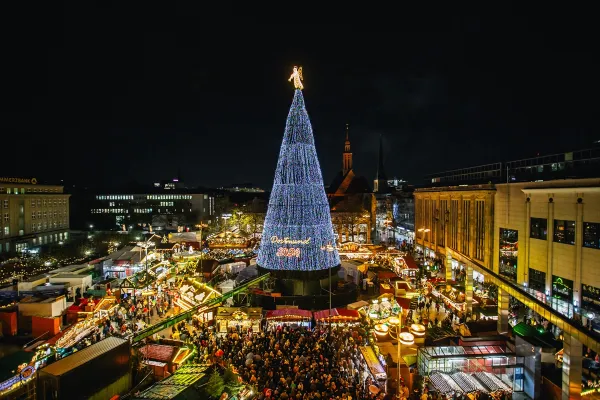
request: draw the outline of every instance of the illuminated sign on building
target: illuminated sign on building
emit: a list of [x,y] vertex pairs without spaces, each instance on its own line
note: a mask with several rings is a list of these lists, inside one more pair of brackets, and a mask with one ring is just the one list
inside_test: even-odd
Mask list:
[[35,178],[25,178],[5,177],[0,177],[0,183],[5,183],[26,184],[37,184],[37,179]]

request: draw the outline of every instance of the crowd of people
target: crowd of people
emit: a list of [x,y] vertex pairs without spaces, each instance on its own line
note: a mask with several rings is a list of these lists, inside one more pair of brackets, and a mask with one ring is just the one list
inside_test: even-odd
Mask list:
[[[255,333],[233,329],[224,335],[220,335],[202,325],[190,333],[190,339],[195,345],[200,358],[217,362],[227,367],[232,367],[244,381],[257,388],[260,393],[258,398],[262,400],[289,399],[301,400],[318,399],[384,399],[384,393],[361,367],[362,363],[358,347],[365,344],[366,340],[358,331],[340,328],[326,329],[316,329],[280,327],[271,331]],[[181,326],[179,330],[188,328]]]

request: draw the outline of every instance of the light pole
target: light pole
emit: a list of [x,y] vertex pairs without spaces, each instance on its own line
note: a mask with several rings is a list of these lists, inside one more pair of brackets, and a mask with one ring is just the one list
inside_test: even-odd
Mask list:
[[[332,285],[331,272],[331,266],[330,264],[329,271],[329,311],[328,316],[329,328],[331,331],[331,322],[332,302],[332,290],[331,283]],[[327,251],[329,252],[333,252],[336,248],[330,243],[323,247],[322,249]]]
[[242,232],[241,231],[241,215],[243,215],[243,212],[241,211],[237,211],[236,213],[238,216],[238,233]]
[[[387,322],[396,329],[390,329],[389,333],[392,338],[397,340],[397,389],[398,397],[400,397],[401,367],[401,344],[410,345],[414,344],[414,337],[412,333],[406,332],[401,331],[402,327],[402,323],[403,311],[401,307],[400,312],[398,317],[390,317]],[[395,334],[393,333],[395,330]]]
[[208,225],[204,224],[201,220],[200,223],[195,227],[198,227],[200,231],[200,273],[203,278],[203,272],[203,242],[202,238],[203,228],[208,227]]

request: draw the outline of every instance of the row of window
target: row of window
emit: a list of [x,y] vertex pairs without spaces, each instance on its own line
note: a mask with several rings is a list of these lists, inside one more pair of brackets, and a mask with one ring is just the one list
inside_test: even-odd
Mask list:
[[[193,195],[171,194],[166,194],[164,195],[147,195],[145,196],[147,200],[191,200]],[[134,200],[134,195],[99,195],[95,197],[98,200]],[[204,195],[204,199],[207,199],[207,195]]]
[[33,210],[31,214],[31,218],[32,220],[39,219],[44,218],[44,219],[48,217],[53,218],[62,217],[67,215],[66,211],[58,211],[54,210],[56,211],[45,212],[47,211],[37,211],[37,213]]
[[62,206],[66,206],[67,204],[67,200],[65,199],[31,199],[31,207],[40,207],[44,207],[48,206],[51,207]]
[[67,228],[68,226],[67,221],[65,220],[60,220],[62,221],[57,221],[38,223],[32,223],[31,226],[31,232],[41,231],[43,230],[61,228]]
[[16,188],[4,187],[0,187],[0,193],[13,194],[17,194],[36,193],[62,193],[62,190],[59,188],[42,188],[38,187],[32,188]]
[[[576,229],[575,221],[563,220],[554,220],[553,242],[574,245],[575,241]],[[583,247],[600,249],[600,223],[583,222]],[[547,240],[547,219],[543,218],[530,218],[530,237],[536,239],[543,240]]]

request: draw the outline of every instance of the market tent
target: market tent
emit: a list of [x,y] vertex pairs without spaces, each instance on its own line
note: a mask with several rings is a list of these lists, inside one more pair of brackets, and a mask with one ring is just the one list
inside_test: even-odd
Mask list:
[[245,268],[241,270],[235,279],[236,282],[239,283],[249,279],[258,275],[258,271],[255,265],[253,265]]
[[267,312],[266,317],[267,320],[283,320],[287,319],[291,320],[308,319],[312,319],[312,313],[311,311],[294,308],[283,308],[281,309],[271,310]]
[[401,257],[406,265],[407,268],[410,269],[419,269],[414,259],[411,254],[407,254]]
[[335,308],[331,310],[323,310],[315,312],[314,316],[317,321],[337,320],[356,321],[360,319],[359,311],[340,308]]

